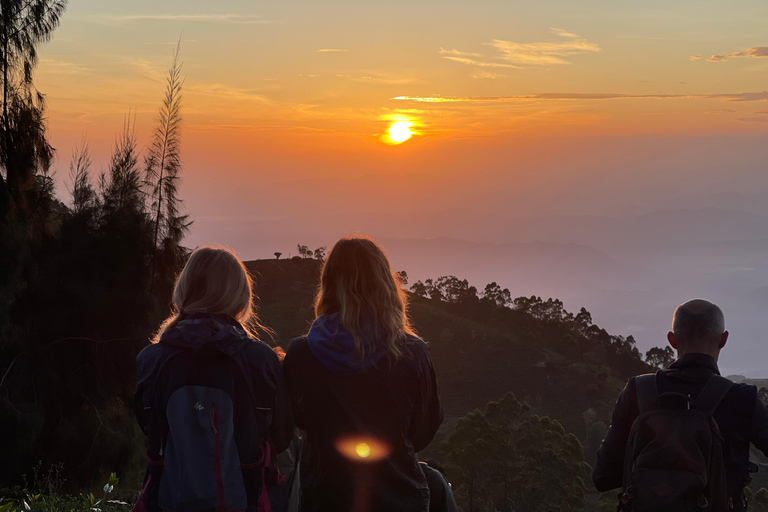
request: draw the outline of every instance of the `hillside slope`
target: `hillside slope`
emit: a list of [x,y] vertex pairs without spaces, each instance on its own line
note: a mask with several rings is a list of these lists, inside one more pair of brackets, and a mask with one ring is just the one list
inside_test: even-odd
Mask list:
[[[630,340],[611,336],[592,324],[580,331],[573,326],[573,318],[536,318],[534,313],[507,308],[488,307],[482,300],[454,303],[412,295],[411,316],[418,332],[429,344],[440,384],[446,415],[440,438],[451,429],[459,417],[511,391],[531,404],[534,412],[555,418],[584,442],[588,424],[597,421],[608,423],[611,409],[628,376],[649,369],[640,359]],[[285,347],[291,338],[306,333],[313,318],[312,299],[319,280],[320,261],[294,258],[289,260],[259,260],[245,263],[255,278],[262,322],[274,330],[274,342]],[[437,443],[432,443],[426,455],[437,456]]]

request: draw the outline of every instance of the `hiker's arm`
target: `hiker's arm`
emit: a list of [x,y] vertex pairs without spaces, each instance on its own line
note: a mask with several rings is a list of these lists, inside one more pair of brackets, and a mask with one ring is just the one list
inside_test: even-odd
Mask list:
[[443,414],[436,375],[430,359],[427,354],[421,367],[423,368],[421,388],[416,406],[415,414],[412,418],[409,436],[416,452],[425,448],[432,440],[443,420]]
[[634,378],[632,378],[625,387],[616,403],[613,413],[611,423],[598,451],[592,477],[598,491],[605,492],[622,486],[625,452],[632,424],[637,415],[637,408],[635,396]]
[[282,369],[286,386],[286,390],[295,426],[302,430],[305,428],[301,409],[299,406],[300,398],[304,391],[300,389],[300,370],[295,369],[294,353],[289,344],[288,349],[282,363]]
[[145,348],[137,357],[137,381],[134,396],[134,412],[139,425],[144,435],[148,434],[152,401],[151,392],[154,386],[154,382],[156,378],[155,371],[156,366],[160,353],[159,347],[155,345]]
[[274,365],[276,377],[276,387],[273,405],[273,417],[272,424],[270,428],[270,438],[277,454],[288,448],[293,437],[294,423],[288,396],[286,384],[281,365],[276,356]]
[[758,395],[756,396],[755,403],[755,411],[753,417],[750,441],[760,450],[766,455],[768,456],[768,408]]

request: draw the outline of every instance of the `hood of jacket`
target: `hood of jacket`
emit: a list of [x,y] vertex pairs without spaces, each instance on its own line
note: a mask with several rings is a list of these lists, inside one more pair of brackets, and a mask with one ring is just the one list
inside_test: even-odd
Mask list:
[[385,355],[383,351],[374,351],[374,345],[369,338],[363,338],[365,356],[361,359],[355,348],[354,337],[341,325],[340,316],[337,312],[330,315],[321,315],[313,323],[307,337],[308,346],[315,357],[329,370],[335,374],[347,376],[360,375],[376,365]]
[[174,327],[163,334],[158,342],[162,344],[176,348],[192,351],[197,357],[221,353],[232,356],[252,340],[237,321],[227,315],[200,313],[193,313],[184,316]]

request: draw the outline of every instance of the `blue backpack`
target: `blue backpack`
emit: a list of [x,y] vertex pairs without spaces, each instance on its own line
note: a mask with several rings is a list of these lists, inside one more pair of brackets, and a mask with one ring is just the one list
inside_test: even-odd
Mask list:
[[253,510],[271,511],[267,487],[280,484],[279,474],[273,471],[270,445],[260,432],[266,432],[271,418],[271,409],[256,406],[251,383],[237,353],[251,340],[246,338],[222,344],[214,337],[207,343],[191,348],[176,340],[167,340],[164,356],[157,366],[151,396],[151,412],[149,420],[148,469],[144,487],[134,512],[159,510],[185,512],[223,512]]

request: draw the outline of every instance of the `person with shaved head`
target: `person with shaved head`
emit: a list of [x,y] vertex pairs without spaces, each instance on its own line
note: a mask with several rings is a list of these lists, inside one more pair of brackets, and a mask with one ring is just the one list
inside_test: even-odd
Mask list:
[[[693,299],[677,307],[667,341],[677,352],[677,360],[666,369],[649,375],[630,378],[614,408],[611,424],[599,448],[593,473],[594,485],[602,492],[622,487],[619,509],[629,511],[674,509],[670,500],[679,492],[679,500],[692,499],[700,510],[741,512],[747,509],[743,490],[751,479],[749,473],[758,470],[749,460],[750,442],[768,456],[768,409],[758,396],[756,386],[731,382],[721,376],[716,362],[729,339],[723,310],[712,302],[702,299]],[[696,465],[704,466],[700,484],[695,483]],[[684,433],[695,423],[699,428],[690,435]],[[694,488],[698,496],[689,496]],[[691,455],[695,451],[702,456]]]

